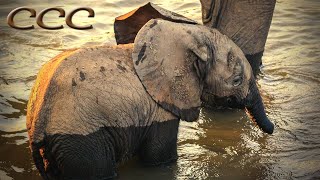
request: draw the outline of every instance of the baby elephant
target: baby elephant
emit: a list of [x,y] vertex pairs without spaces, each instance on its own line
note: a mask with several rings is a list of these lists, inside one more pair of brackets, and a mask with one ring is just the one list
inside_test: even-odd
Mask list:
[[215,30],[204,26],[171,22],[163,20],[150,20],[139,32],[135,40],[134,44],[111,47],[100,47],[69,50],[59,55],[44,65],[39,73],[28,104],[27,125],[33,158],[38,169],[44,179],[104,179],[116,177],[116,164],[138,155],[143,162],[149,165],[157,165],[177,160],[177,133],[180,119],[188,121],[194,121],[198,119],[202,93],[223,96],[233,96],[244,102],[253,113],[260,113],[256,121],[265,132],[272,133],[273,125],[266,116],[263,109],[255,109],[253,105],[256,100],[261,98],[255,83],[250,66],[241,50],[229,39]]

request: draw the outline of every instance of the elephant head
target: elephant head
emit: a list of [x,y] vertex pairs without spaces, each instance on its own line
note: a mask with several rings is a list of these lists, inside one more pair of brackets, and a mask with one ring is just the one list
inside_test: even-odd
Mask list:
[[138,33],[134,42],[134,49],[132,55],[136,72],[145,89],[158,104],[182,119],[188,121],[193,121],[197,119],[199,115],[203,96],[210,95],[222,97],[232,97],[243,104],[261,129],[265,132],[272,134],[274,126],[268,119],[265,113],[264,106],[258,89],[255,83],[254,77],[252,70],[241,49],[226,36],[214,29],[199,25],[179,23],[153,19],[146,23]]
[[254,73],[257,73],[261,64],[261,59],[264,49],[274,10],[275,6],[276,0],[254,0],[256,1],[248,0],[200,0],[202,8],[202,18],[204,25],[209,27],[218,29],[221,33],[226,35],[230,38],[239,46],[246,56],[254,71]]

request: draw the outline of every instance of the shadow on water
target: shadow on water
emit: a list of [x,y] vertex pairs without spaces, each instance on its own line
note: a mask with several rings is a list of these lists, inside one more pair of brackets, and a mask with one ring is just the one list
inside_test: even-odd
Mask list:
[[[181,122],[179,127],[178,150],[179,157],[177,162],[159,167],[145,167],[135,159],[119,166],[119,179],[210,179],[214,178],[235,179],[320,179],[320,72],[320,12],[320,4],[318,0],[281,0],[277,3],[263,58],[263,66],[258,82],[269,118],[276,124],[274,135],[267,135],[261,132],[247,117],[243,110],[222,110],[212,111],[202,108],[201,117],[196,123]],[[146,3],[147,0],[130,1],[118,0],[111,2],[97,1],[81,1],[82,5],[89,6],[95,10],[96,16],[91,21],[84,12],[74,19],[76,23],[91,22],[95,28],[87,31],[79,31],[68,28],[57,31],[49,31],[38,28],[30,31],[21,31],[10,28],[5,24],[7,15],[12,9],[22,6],[29,6],[35,8],[38,12],[45,8],[57,6],[63,7],[67,12],[79,6],[78,1],[71,1],[65,2],[32,0],[28,1],[16,0],[0,2],[0,148],[0,179],[40,179],[30,155],[25,122],[27,100],[37,73],[42,65],[65,49],[84,46],[104,44],[115,44],[113,29],[114,18]],[[155,0],[154,3],[200,22],[201,18],[200,2],[196,0],[175,1],[165,0]],[[46,16],[48,25],[53,25],[65,23],[62,19],[57,18],[55,13],[50,13]],[[20,23],[35,23],[23,13],[16,17]]]
[[[203,108],[201,117],[196,126],[198,130],[197,130],[193,139],[187,139],[179,142],[180,147],[185,149],[183,150],[185,155],[181,161],[190,161],[189,153],[194,154],[194,162],[191,161],[189,166],[180,167],[180,173],[184,173],[186,177],[191,178],[204,177],[204,179],[212,177],[228,179],[234,178],[239,179],[245,179],[249,177],[255,179],[257,179],[265,177],[265,169],[268,169],[266,162],[262,162],[261,157],[265,156],[264,151],[266,151],[266,137],[260,133],[257,127],[257,135],[252,127],[253,123],[249,120],[243,110],[229,110],[211,111]],[[184,132],[183,129],[185,123],[182,123],[182,127],[180,132],[183,137]],[[185,168],[198,170],[196,171],[189,170],[189,175]],[[193,151],[191,147],[195,148]]]
[[249,120],[243,110],[225,110],[213,111],[206,109],[202,109],[201,116],[198,122],[191,123],[182,121],[180,123],[179,134],[178,151],[179,157],[177,162],[161,167],[145,167],[136,159],[131,161],[124,166],[120,166],[120,174],[119,179],[138,179],[142,177],[149,179],[206,179],[210,178],[237,179],[263,179],[267,177],[270,169],[270,162],[265,158],[269,158],[267,136],[261,133],[259,129],[253,127],[253,123]]

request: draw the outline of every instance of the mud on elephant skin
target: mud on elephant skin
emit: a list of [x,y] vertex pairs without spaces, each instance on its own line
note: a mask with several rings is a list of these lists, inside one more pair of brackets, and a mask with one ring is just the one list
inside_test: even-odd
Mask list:
[[104,179],[116,176],[116,165],[137,154],[144,163],[151,165],[156,165],[177,160],[177,138],[179,120],[194,121],[198,118],[202,94],[213,94],[219,96],[233,96],[245,104],[262,130],[268,133],[272,133],[273,125],[266,117],[258,89],[255,84],[250,66],[241,50],[227,37],[215,30],[199,25],[176,23],[163,20],[151,20],[138,32],[134,45],[121,45],[113,47],[99,47],[70,50],[61,54],[44,65],[39,73],[28,103],[27,120],[27,126],[33,159],[42,176],[46,179]]

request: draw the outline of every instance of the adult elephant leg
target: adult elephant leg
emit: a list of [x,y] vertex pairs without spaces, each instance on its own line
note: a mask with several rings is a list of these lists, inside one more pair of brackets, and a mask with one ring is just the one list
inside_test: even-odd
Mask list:
[[114,149],[111,143],[108,143],[108,136],[100,130],[94,133],[87,135],[57,135],[49,136],[48,139],[49,145],[45,153],[50,153],[49,157],[52,156],[48,160],[50,166],[50,159],[54,159],[59,172],[58,179],[101,179],[112,178],[116,176],[115,167],[115,156]]
[[202,7],[202,18],[204,25],[209,27],[216,28],[222,33],[226,35],[230,38],[239,46],[246,56],[252,68],[255,75],[259,72],[259,67],[263,61],[261,59],[263,54],[265,45],[271,22],[275,6],[276,0],[254,0],[256,1],[248,0],[200,0]]
[[142,161],[147,165],[153,166],[172,162],[177,160],[177,137],[179,122],[179,120],[171,120],[163,122],[159,122],[155,123],[149,127],[148,132],[145,139],[142,144],[139,150],[139,156]]

